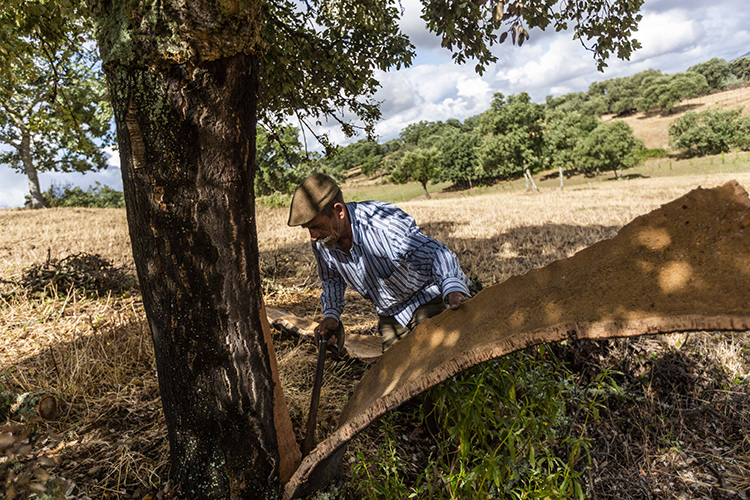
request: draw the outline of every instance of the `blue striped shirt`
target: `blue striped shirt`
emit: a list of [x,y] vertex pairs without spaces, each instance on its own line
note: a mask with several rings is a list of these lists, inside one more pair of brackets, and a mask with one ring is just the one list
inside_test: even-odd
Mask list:
[[354,240],[349,254],[343,251],[338,243],[331,249],[321,241],[311,243],[318,266],[318,271],[322,284],[321,300],[323,316],[339,319],[345,305],[344,294],[347,285],[372,302],[378,314],[384,316],[393,316],[401,325],[406,326],[416,308],[441,294],[444,298],[451,292],[458,291],[468,295],[467,279],[461,269],[456,255],[443,244],[423,234],[411,216],[392,204],[375,201],[346,203]]

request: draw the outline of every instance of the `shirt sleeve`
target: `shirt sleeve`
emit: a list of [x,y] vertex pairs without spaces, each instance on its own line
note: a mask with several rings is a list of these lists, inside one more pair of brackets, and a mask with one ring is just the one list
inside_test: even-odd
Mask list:
[[324,318],[330,317],[339,320],[344,308],[345,303],[344,296],[346,284],[344,279],[335,267],[326,262],[315,244],[312,244],[313,252],[317,262],[318,273],[322,283],[321,304],[322,313]]
[[460,266],[457,256],[444,244],[422,233],[412,217],[399,209],[395,221],[391,226],[391,230],[395,232],[393,239],[394,244],[393,249],[395,258],[405,260],[409,265],[422,274],[430,275],[432,279],[440,288],[443,299],[452,292],[457,291],[469,296],[468,281]]

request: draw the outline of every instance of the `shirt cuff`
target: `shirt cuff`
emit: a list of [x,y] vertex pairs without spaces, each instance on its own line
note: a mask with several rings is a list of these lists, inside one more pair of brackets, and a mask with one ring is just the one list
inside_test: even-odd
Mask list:
[[329,318],[333,318],[337,320],[338,321],[340,321],[340,315],[342,314],[334,309],[328,309],[323,312],[323,319]]
[[465,282],[459,278],[448,278],[443,281],[442,286],[442,295],[445,300],[449,294],[453,292],[460,292],[468,297],[470,294],[467,286]]

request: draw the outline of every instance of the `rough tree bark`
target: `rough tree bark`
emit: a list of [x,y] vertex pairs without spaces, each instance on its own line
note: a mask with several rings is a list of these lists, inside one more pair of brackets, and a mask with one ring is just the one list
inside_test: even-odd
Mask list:
[[425,182],[421,182],[422,188],[423,186],[423,191],[427,199],[431,199],[431,197],[427,188],[427,181],[423,181]]
[[115,113],[130,236],[145,308],[153,337],[163,409],[167,423],[171,457],[171,474],[185,498],[275,498],[299,461],[299,453],[278,379],[275,358],[261,300],[253,189],[258,72],[256,51],[260,13],[258,1],[239,8],[238,2],[204,2],[200,0],[154,2],[133,0],[120,3],[92,0],[91,5],[100,28],[99,43]]
[[30,196],[30,206],[35,209],[42,208],[46,206],[40,187],[37,171],[34,165],[31,153],[31,134],[29,130],[24,129],[21,142],[20,152],[25,173],[28,179],[29,192]]

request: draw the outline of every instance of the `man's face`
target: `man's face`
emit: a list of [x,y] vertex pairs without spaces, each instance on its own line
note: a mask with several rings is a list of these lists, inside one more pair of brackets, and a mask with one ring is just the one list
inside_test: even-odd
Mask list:
[[342,234],[338,218],[336,216],[336,211],[334,211],[333,217],[329,217],[323,214],[318,215],[308,223],[301,225],[305,228],[309,230],[311,239],[314,242],[321,241],[330,248],[333,248]]

